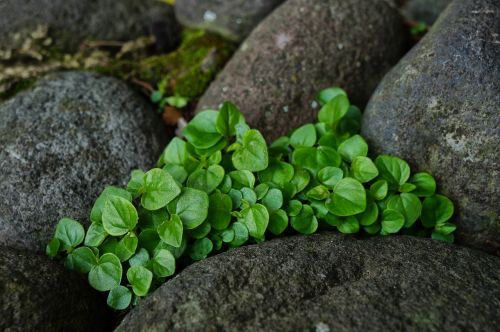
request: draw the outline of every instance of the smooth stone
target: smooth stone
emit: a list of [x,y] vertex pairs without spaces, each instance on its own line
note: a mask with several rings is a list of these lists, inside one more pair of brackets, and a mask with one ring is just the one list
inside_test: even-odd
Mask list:
[[396,63],[405,52],[406,32],[397,8],[391,1],[379,0],[370,1],[360,0],[289,0],[273,12],[253,31],[202,97],[198,105],[198,110],[217,108],[223,101],[230,100],[240,107],[250,125],[260,129],[266,139],[270,141],[305,123],[315,121],[319,107],[314,97],[320,90],[332,86],[339,86],[347,90],[354,104],[363,107],[379,81],[392,65]]
[[452,199],[457,206],[454,221],[458,224],[457,237],[458,243],[500,254],[500,178],[499,174],[500,156],[498,147],[500,134],[500,0],[456,0],[445,10],[432,29],[387,75],[378,87],[364,113],[362,133],[368,140],[373,152],[397,155],[409,161],[414,171],[425,170],[434,175],[438,182],[438,190]]
[[81,72],[67,72],[48,76],[37,83],[33,89],[19,94],[0,105],[0,191],[4,197],[0,200],[0,244],[43,252],[46,244],[52,236],[59,218],[70,217],[88,224],[89,213],[94,201],[106,185],[126,185],[130,171],[137,168],[148,169],[153,166],[167,142],[168,134],[154,108],[123,82],[96,74]]
[[16,250],[0,246],[1,253],[0,260],[0,331],[51,331],[106,331],[111,329],[111,323],[112,313],[106,305],[106,299],[99,296],[97,292],[91,289],[85,279],[45,256]]
[[0,4],[0,12],[2,16],[0,23],[0,49],[21,48],[26,38],[32,38],[36,41],[36,35],[37,27],[42,26],[49,29],[49,35],[52,41],[52,45],[60,51],[67,52],[75,51],[83,40],[127,41],[141,36],[153,34],[158,38],[158,48],[171,49],[179,42],[179,29],[172,6],[160,2],[156,0],[56,0],[2,0]]
[[174,5],[176,17],[184,25],[193,28],[198,28],[217,33],[228,39],[235,41],[241,41],[251,32],[253,28],[275,8],[285,0],[233,0],[229,1],[225,0],[176,0]]
[[500,323],[498,308],[500,304],[500,258],[477,251],[422,238],[399,236],[377,237],[363,240],[331,233],[277,239],[257,245],[248,246],[217,255],[188,267],[149,296],[126,316],[116,331],[374,331],[494,331]]

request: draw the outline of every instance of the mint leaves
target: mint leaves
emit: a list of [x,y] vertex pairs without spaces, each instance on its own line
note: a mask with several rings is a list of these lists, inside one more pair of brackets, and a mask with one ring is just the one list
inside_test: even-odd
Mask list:
[[106,187],[96,200],[90,215],[91,224],[86,231],[79,222],[68,218],[61,219],[46,249],[48,256],[63,259],[66,267],[88,276],[89,285],[102,292],[108,292],[107,304],[117,310],[124,310],[135,304],[175,273],[178,262],[187,263],[204,259],[210,255],[250,243],[259,243],[267,239],[285,234],[311,234],[320,229],[334,229],[345,234],[388,235],[397,233],[425,235],[441,241],[452,242],[456,226],[450,222],[454,209],[450,199],[436,193],[436,180],[428,173],[422,172],[411,175],[410,167],[405,161],[394,156],[382,155],[372,160],[366,142],[359,134],[362,112],[350,103],[344,90],[331,87],[318,93],[318,100],[322,107],[318,114],[319,123],[306,124],[293,131],[290,136],[281,137],[268,146],[258,130],[250,128],[236,106],[226,101],[218,111],[207,111],[197,114],[184,130],[185,139],[173,138],[160,157],[156,168],[146,171],[134,169],[126,188]]

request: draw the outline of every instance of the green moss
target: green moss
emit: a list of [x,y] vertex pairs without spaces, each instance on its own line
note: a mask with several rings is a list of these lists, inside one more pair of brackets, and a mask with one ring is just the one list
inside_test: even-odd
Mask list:
[[15,95],[20,92],[28,89],[32,87],[35,83],[37,79],[35,78],[29,78],[31,79],[26,79],[13,83],[11,87],[5,91],[1,93],[0,94],[0,101],[3,101]]

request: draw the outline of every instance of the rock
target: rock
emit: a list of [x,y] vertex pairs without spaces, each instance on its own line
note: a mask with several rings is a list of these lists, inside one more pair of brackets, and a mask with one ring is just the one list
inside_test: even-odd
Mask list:
[[165,47],[166,38],[174,38],[171,42],[176,43],[177,34],[171,33],[178,30],[174,12],[172,7],[158,1],[148,0],[144,1],[126,0],[119,1],[111,0],[5,0],[0,2],[0,12],[5,14],[0,22],[0,49],[23,47],[24,40],[34,34],[40,34],[39,26],[49,30],[51,40],[56,48],[60,48],[67,52],[76,50],[79,44],[85,39],[120,41],[133,39],[143,35],[155,34],[160,40],[159,47]]
[[433,24],[436,20],[441,12],[445,9],[452,0],[406,0],[402,7],[403,14],[410,20],[415,21],[424,22],[428,24]]
[[500,142],[500,10],[500,0],[457,0],[447,8],[428,35],[406,55],[383,80],[374,94],[364,114],[362,132],[368,139],[375,153],[383,152],[401,156],[410,162],[414,170],[427,170],[437,178],[439,190],[456,202],[455,220],[458,224],[457,238],[460,243],[500,254],[500,195],[498,142]]
[[347,90],[352,100],[359,106],[363,106],[382,77],[405,51],[405,30],[396,7],[384,0],[365,1],[361,0],[324,0],[318,1],[290,0],[279,7],[256,28],[228,63],[200,100],[198,109],[215,108],[223,101],[230,100],[240,107],[250,124],[260,129],[268,141],[287,133],[301,124],[315,120],[318,109],[315,96],[321,89],[336,85]]
[[106,305],[106,299],[100,298],[96,291],[92,291],[84,278],[67,270],[61,265],[44,256],[20,251],[5,247],[0,247],[1,252],[0,259],[0,331],[99,331],[110,330],[110,319],[112,315]]
[[497,309],[500,304],[500,259],[477,251],[445,244],[429,239],[399,236],[381,237],[362,240],[331,233],[277,239],[261,244],[244,247],[221,254],[192,265],[157,290],[127,315],[116,331],[313,331],[435,331],[450,330],[493,331],[500,322]]
[[214,32],[234,41],[239,41],[245,38],[259,22],[285,0],[234,0],[230,1],[218,0],[177,0],[175,3],[175,13],[177,18],[183,25],[194,28],[199,28]]
[[93,202],[106,185],[124,185],[128,180],[130,171],[137,168],[148,168],[153,166],[167,141],[167,133],[153,108],[122,82],[95,74],[79,72],[68,72],[49,76],[41,81],[30,91],[21,93],[0,105],[0,191],[3,197],[0,201],[0,244],[41,251],[53,234],[56,224],[61,217],[71,217],[86,223]]

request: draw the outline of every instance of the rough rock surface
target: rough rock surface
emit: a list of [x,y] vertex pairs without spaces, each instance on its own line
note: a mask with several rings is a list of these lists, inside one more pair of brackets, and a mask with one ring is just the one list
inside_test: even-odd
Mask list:
[[65,269],[62,265],[52,261],[45,256],[19,251],[9,248],[0,246],[1,253],[0,262],[0,331],[7,331],[100,331],[109,330],[111,312],[106,306],[105,299],[100,298],[96,291],[91,290],[84,278]]
[[250,124],[262,130],[266,138],[270,140],[287,133],[301,124],[315,120],[318,108],[314,100],[318,91],[329,86],[337,85],[347,90],[352,100],[359,106],[364,106],[379,81],[390,67],[398,61],[405,49],[405,30],[396,6],[391,1],[379,0],[370,1],[360,0],[289,0],[270,15],[255,29],[201,98],[198,109],[215,108],[223,101],[230,100],[240,107]]
[[178,19],[182,24],[189,27],[206,29],[206,30],[218,33],[229,39],[237,41],[244,39],[260,21],[270,13],[276,7],[281,4],[284,0],[233,0],[229,1],[225,0],[177,0],[175,3],[175,12]]
[[494,331],[500,322],[498,307],[500,303],[500,258],[473,250],[445,244],[433,240],[410,237],[380,237],[363,240],[331,233],[278,239],[258,245],[248,246],[221,254],[190,266],[147,298],[125,318],[117,330],[122,331],[356,331]]
[[95,74],[78,72],[68,72],[48,76],[37,84],[32,90],[22,93],[0,105],[0,191],[2,195],[0,202],[0,245],[9,245],[20,248],[43,250],[54,231],[54,227],[60,218],[67,216],[86,222],[93,202],[105,185],[125,185],[131,169],[152,167],[167,142],[167,133],[153,108],[122,82]]
[[156,0],[124,0],[118,1],[112,0],[3,0],[0,3],[0,12],[2,16],[0,23],[0,49],[18,47],[22,44],[25,37],[34,32],[39,25],[48,27],[55,46],[65,51],[73,51],[83,39],[108,40],[128,40],[153,33],[158,36],[171,35],[171,30],[178,30],[173,8]]
[[500,158],[498,146],[500,136],[500,0],[456,0],[445,11],[432,29],[399,63],[383,80],[374,94],[364,114],[362,132],[369,140],[374,152],[382,152],[398,155],[410,161],[414,170],[427,170],[437,177],[440,190],[456,203],[457,236],[458,242],[500,254],[500,179],[499,172]]
[[412,20],[424,22],[428,24],[432,24],[435,22],[439,15],[447,6],[452,0],[406,0],[402,8],[404,14],[407,18]]

